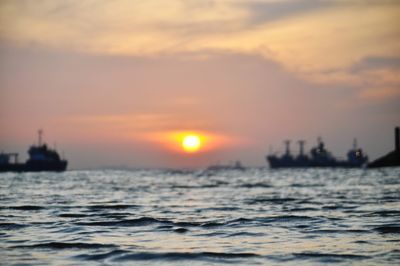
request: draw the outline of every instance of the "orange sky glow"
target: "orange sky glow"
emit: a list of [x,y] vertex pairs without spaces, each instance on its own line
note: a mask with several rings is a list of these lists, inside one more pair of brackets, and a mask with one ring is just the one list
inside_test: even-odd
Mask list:
[[183,131],[178,131],[155,133],[151,134],[146,138],[152,141],[159,144],[164,148],[176,153],[182,154],[183,153],[188,153],[188,151],[182,148],[182,144],[186,136],[196,136],[199,138],[201,145],[198,150],[192,153],[206,153],[231,146],[238,145],[239,141],[227,136],[219,135],[215,133],[208,132],[202,131],[195,131],[185,130]]
[[[281,151],[283,139],[306,139],[306,150],[313,146],[317,137],[322,135],[328,147],[335,155],[343,157],[355,136],[372,159],[392,149],[392,128],[400,123],[400,31],[400,3],[396,1],[333,0],[329,1],[289,0],[204,0],[92,1],[87,0],[55,1],[22,1],[2,0],[0,6],[0,151],[19,152],[25,159],[27,147],[35,141],[37,129],[44,128],[46,142],[64,151],[72,170],[113,166],[140,167],[202,167],[219,162],[226,163],[240,159],[245,165],[266,166],[264,156],[270,150]],[[188,133],[200,136],[202,144],[197,152],[187,153],[182,148],[182,137]],[[294,153],[298,152],[298,146],[292,146]]]

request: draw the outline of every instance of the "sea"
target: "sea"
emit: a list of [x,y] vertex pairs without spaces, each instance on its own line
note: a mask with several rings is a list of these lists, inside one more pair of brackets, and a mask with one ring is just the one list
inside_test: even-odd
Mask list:
[[68,171],[61,173],[0,173],[0,265],[229,265],[400,265],[400,168],[364,169],[322,169],[272,170],[265,168],[250,168],[243,171],[237,170],[208,171],[202,170],[108,170]]

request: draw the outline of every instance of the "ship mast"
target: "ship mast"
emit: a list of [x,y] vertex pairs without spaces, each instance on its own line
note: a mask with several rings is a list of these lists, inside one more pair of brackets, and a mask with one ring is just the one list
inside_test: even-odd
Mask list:
[[300,150],[299,149],[300,155],[301,156],[305,155],[304,154],[304,147],[305,141],[303,140],[299,140],[298,142]]
[[286,140],[284,141],[286,148],[286,155],[290,155],[290,142],[292,141],[288,140]]
[[357,144],[357,140],[355,137],[353,140],[353,149],[356,150],[357,150],[358,145]]
[[40,129],[38,131],[38,145],[41,146],[42,146],[42,141],[43,131],[44,130]]

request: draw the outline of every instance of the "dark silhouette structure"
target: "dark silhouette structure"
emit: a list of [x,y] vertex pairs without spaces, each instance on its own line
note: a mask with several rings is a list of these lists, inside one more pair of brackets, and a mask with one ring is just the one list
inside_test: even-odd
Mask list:
[[208,167],[207,167],[206,171],[217,171],[234,170],[245,170],[245,168],[240,161],[237,161],[232,164],[225,165],[219,164],[212,165]]
[[395,131],[395,147],[394,151],[389,152],[388,154],[372,162],[367,166],[370,168],[387,167],[391,167],[400,166],[400,128],[396,126]]
[[28,149],[29,159],[24,163],[18,163],[18,153],[0,153],[0,172],[27,172],[50,171],[65,171],[67,167],[68,162],[66,160],[62,160],[57,152],[57,151],[51,149],[44,143],[42,143],[42,130],[39,130],[38,135],[38,146],[33,145]]
[[299,147],[299,154],[296,156],[292,156],[290,150],[290,141],[284,141],[286,149],[285,154],[279,156],[272,154],[266,156],[266,160],[268,161],[271,168],[299,168],[322,167],[343,167],[348,168],[357,167],[361,167],[367,164],[368,160],[368,156],[364,155],[362,149],[358,148],[356,140],[354,140],[353,149],[349,150],[347,154],[347,160],[339,160],[334,157],[328,150],[326,150],[324,142],[319,137],[317,146],[312,148],[309,155],[304,154],[304,149],[305,141],[302,140],[298,141]]

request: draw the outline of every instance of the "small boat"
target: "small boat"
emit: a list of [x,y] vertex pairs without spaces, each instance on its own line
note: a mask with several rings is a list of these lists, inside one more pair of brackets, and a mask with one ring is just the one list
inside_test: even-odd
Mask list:
[[212,165],[206,168],[206,171],[216,171],[233,170],[245,170],[245,168],[241,163],[240,161],[236,161],[236,162],[232,164],[224,165],[218,164]]
[[33,145],[28,149],[29,159],[24,163],[18,163],[18,153],[0,153],[0,172],[28,172],[51,171],[65,171],[67,167],[68,161],[61,159],[57,151],[50,148],[44,143],[42,143],[42,130],[39,130],[38,145]]

